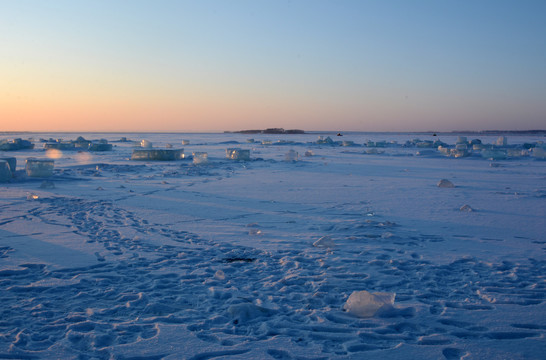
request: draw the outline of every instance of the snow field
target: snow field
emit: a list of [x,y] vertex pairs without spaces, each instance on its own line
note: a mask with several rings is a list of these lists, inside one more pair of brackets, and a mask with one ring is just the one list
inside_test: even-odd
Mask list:
[[[286,148],[256,145],[252,161],[236,163],[213,151],[226,147],[220,134],[216,142],[193,146],[210,154],[208,164],[193,165],[190,161],[162,163],[129,161],[115,153],[100,155],[100,162],[79,165],[66,158],[55,164],[54,188],[40,189],[41,180],[14,182],[0,187],[0,357],[33,358],[127,359],[141,357],[160,359],[259,358],[287,359],[306,358],[405,358],[417,356],[430,359],[541,358],[544,351],[545,319],[544,195],[545,163],[529,159],[501,162],[494,168],[485,159],[455,159],[367,155],[339,147],[291,145],[300,155],[311,149],[315,155],[289,162],[285,161]],[[342,310],[350,294],[361,290],[396,293],[394,308],[361,319]],[[449,178],[455,188],[438,188],[438,181]],[[464,213],[458,209],[467,203],[476,211]],[[323,237],[325,246],[312,246]]]

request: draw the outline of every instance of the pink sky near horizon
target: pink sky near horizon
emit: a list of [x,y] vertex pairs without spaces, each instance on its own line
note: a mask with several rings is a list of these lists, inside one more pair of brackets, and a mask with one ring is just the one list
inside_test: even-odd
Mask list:
[[201,2],[164,0],[155,5],[138,1],[130,3],[21,0],[4,4],[0,19],[0,39],[5,46],[0,47],[0,131],[229,131],[278,127],[308,130],[376,131],[528,130],[546,128],[546,52],[541,31],[546,20],[546,3],[530,0],[526,5],[486,0],[464,6],[458,1],[412,3],[398,0],[384,2],[347,0],[339,3],[324,1],[267,2],[261,3],[242,0],[227,2],[213,0]]

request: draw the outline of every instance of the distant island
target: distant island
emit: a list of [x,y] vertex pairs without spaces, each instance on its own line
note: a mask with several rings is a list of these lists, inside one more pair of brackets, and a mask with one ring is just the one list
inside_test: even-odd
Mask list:
[[269,129],[261,130],[251,130],[229,131],[224,131],[224,133],[233,133],[252,134],[302,134],[306,133],[302,130],[296,129],[292,129],[286,130],[282,128],[267,128]]

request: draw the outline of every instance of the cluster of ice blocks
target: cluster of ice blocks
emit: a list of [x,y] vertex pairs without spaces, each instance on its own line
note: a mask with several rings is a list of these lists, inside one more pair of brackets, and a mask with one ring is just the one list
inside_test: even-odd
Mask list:
[[32,149],[34,148],[34,144],[27,140],[23,140],[19,138],[15,138],[17,139],[9,140],[0,140],[0,150],[3,151],[12,151],[28,149]]
[[111,151],[113,147],[111,143],[110,145],[107,140],[103,139],[96,141],[87,140],[80,136],[75,140],[65,141],[61,139],[53,140],[55,139],[50,139],[44,143],[43,147],[47,150],[59,150],[63,151],[70,150],[78,150],[101,151]]

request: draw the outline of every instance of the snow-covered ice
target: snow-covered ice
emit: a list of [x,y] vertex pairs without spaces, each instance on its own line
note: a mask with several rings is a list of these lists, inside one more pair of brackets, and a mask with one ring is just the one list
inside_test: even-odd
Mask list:
[[[497,145],[498,135],[480,136],[482,147],[474,151],[475,141],[453,135],[377,134],[345,133],[341,142],[334,134],[257,135],[251,144],[243,134],[123,134],[86,134],[89,139],[105,139],[114,146],[111,152],[65,151],[47,152],[40,143],[80,134],[27,134],[0,134],[5,149],[0,156],[17,158],[16,176],[0,186],[0,358],[31,359],[203,359],[222,358],[245,359],[541,359],[546,351],[546,255],[546,162],[539,157],[544,139],[542,135],[508,136],[505,145]],[[160,162],[131,160],[132,152],[143,136],[158,149],[186,141],[187,153],[207,153],[207,164],[195,164],[188,158]],[[46,180],[25,175],[26,158],[54,161],[53,174]],[[226,143],[231,148],[245,147],[253,157],[241,162],[226,158]],[[491,161],[481,155],[482,148],[506,150],[506,158]],[[443,156],[456,149],[457,141],[467,145],[465,157]],[[11,137],[34,137],[22,147],[13,147]],[[364,318],[350,309],[373,309],[379,298],[380,311],[369,311]],[[286,162],[288,150],[307,156]],[[438,186],[440,178],[457,185],[449,190]],[[352,294],[373,294],[353,303]],[[429,150],[425,156],[414,156],[422,148]]]

